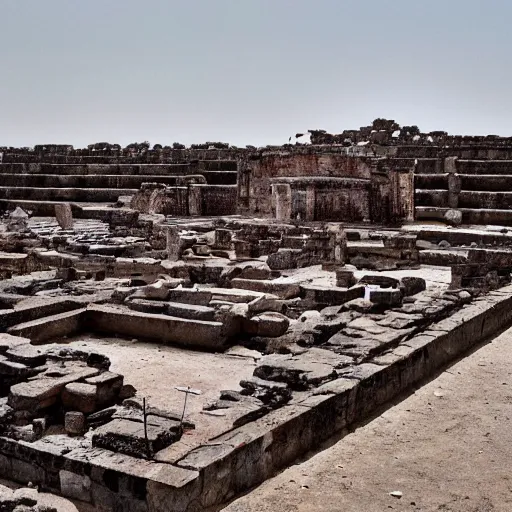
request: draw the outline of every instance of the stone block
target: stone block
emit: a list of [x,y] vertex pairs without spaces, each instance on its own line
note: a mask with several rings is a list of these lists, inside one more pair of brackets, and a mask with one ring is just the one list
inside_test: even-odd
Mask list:
[[155,300],[151,300],[136,298],[131,299],[125,303],[132,310],[144,313],[157,314],[165,314],[167,311],[168,303],[165,301]]
[[269,298],[266,296],[262,296],[255,299],[248,304],[248,310],[249,314],[254,314],[271,311],[281,313],[285,307],[286,301],[282,299],[273,298]]
[[35,367],[44,365],[47,359],[44,351],[30,344],[21,344],[11,348],[4,353],[9,360],[32,367]]
[[462,222],[463,218],[462,213],[462,211],[457,209],[451,209],[446,211],[444,215],[444,219],[446,223],[452,226],[459,226]]
[[105,407],[113,404],[118,400],[121,388],[122,388],[124,379],[122,375],[110,372],[102,372],[100,375],[86,379],[86,383],[96,386],[97,394],[97,403],[98,407]]
[[55,214],[57,221],[59,225],[62,229],[73,229],[73,218],[71,206],[69,203],[64,203],[60,204],[55,204]]
[[0,354],[4,354],[8,350],[18,346],[23,345],[30,344],[30,339],[24,337],[14,336],[10,334],[4,333],[0,333]]
[[9,334],[24,336],[29,338],[35,343],[41,343],[53,339],[71,335],[78,332],[81,326],[82,315],[85,313],[85,309],[78,309],[73,311],[40,318],[13,326],[9,330]]
[[93,446],[113,451],[140,458],[145,458],[152,455],[179,440],[181,435],[180,423],[177,421],[167,420],[158,425],[148,423],[147,428],[148,437],[146,442],[143,423],[121,419],[114,419],[114,420],[100,427],[94,431],[92,442]]
[[44,482],[45,472],[41,467],[33,463],[31,463],[15,458],[11,458],[11,474],[9,475],[9,479],[25,484],[31,481],[34,485],[38,485]]
[[17,384],[11,386],[8,398],[8,405],[17,411],[22,410],[36,411],[50,406],[56,403],[60,394],[66,385],[75,381],[95,375],[99,373],[97,369],[88,367],[73,372],[60,378],[42,378]]
[[372,303],[384,306],[391,307],[400,306],[402,303],[402,294],[400,290],[396,289],[369,289],[369,299]]
[[267,264],[271,270],[283,270],[297,268],[299,257],[302,253],[302,250],[298,249],[279,249],[278,252],[269,255],[267,259]]
[[83,383],[71,383],[66,385],[62,393],[62,402],[65,408],[70,409],[88,414],[96,411],[98,407],[97,386],[95,385]]
[[215,243],[214,247],[218,249],[231,249],[231,243],[232,233],[230,229],[217,228],[215,231]]
[[213,321],[215,318],[215,310],[211,307],[188,304],[185,305],[180,303],[167,302],[166,314],[176,317],[194,320],[198,320]]
[[192,250],[196,255],[201,256],[209,256],[211,251],[209,246],[205,244],[195,244],[192,246]]
[[152,284],[145,286],[141,289],[136,291],[133,296],[135,298],[145,298],[165,301],[168,297],[169,293],[169,287],[166,286],[165,281],[160,280]]
[[400,288],[404,296],[411,296],[426,290],[426,283],[425,279],[418,277],[403,277],[400,281]]
[[345,269],[336,269],[336,286],[343,288],[349,288],[356,284],[357,280],[354,275],[354,271]]
[[170,290],[169,294],[167,298],[169,301],[186,304],[191,304],[195,305],[208,306],[212,298],[212,292],[207,290],[203,290],[189,289],[183,288],[185,289],[176,289]]
[[349,289],[330,286],[308,285],[301,285],[301,295],[304,299],[313,301],[315,303],[327,306],[328,305],[340,305],[358,298],[363,298],[365,288],[362,286],[355,286]]
[[0,356],[0,376],[3,378],[13,378],[24,379],[34,375],[35,374],[34,370],[23,364],[7,360],[2,356]]
[[235,278],[231,281],[231,285],[233,288],[237,288],[275,295],[283,299],[290,299],[298,296],[300,292],[300,287],[297,282],[274,280],[259,280]]
[[241,272],[238,277],[242,279],[263,280],[268,280],[271,276],[271,270],[267,266],[263,267],[254,267],[248,266],[243,268]]
[[47,420],[44,416],[43,418],[35,418],[32,422],[33,433],[37,439],[41,438],[44,434],[46,430],[47,426]]
[[273,312],[267,312],[255,316],[250,319],[244,319],[243,324],[243,329],[246,333],[257,336],[270,337],[278,337],[285,334],[290,324],[289,318],[279,313]]
[[74,411],[70,411],[65,413],[65,419],[64,426],[66,431],[68,435],[79,436],[83,436],[86,431],[86,426],[85,417],[83,413]]
[[365,275],[359,280],[359,284],[369,285],[373,285],[378,286],[382,288],[398,288],[400,284],[399,280],[395,278],[382,275]]
[[197,320],[173,317],[167,315],[147,314],[131,311],[125,311],[109,306],[95,305],[89,307],[88,312],[89,328],[101,332],[114,333],[137,338],[157,340],[161,343],[175,343],[181,345],[200,347],[211,350],[217,350],[224,346],[227,339],[226,326],[220,322]]
[[76,474],[72,472],[64,470],[60,470],[59,473],[60,486],[61,494],[66,497],[88,503],[91,502],[91,480],[88,476]]

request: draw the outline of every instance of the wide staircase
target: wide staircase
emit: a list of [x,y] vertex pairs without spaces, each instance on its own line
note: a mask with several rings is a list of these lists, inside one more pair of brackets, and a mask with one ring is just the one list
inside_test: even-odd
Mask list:
[[203,183],[214,186],[225,185],[237,185],[237,161],[215,161],[201,160],[182,163],[157,164],[147,163],[65,163],[21,162],[11,161],[7,156],[0,164],[0,210],[11,210],[18,206],[31,211],[34,215],[43,216],[54,215],[55,205],[62,202],[70,202],[76,212],[85,209],[92,210],[116,203],[120,196],[131,196],[139,190],[142,183],[148,182],[175,185],[182,183],[184,178],[199,177]]
[[415,178],[415,216],[417,220],[435,220],[442,219],[447,210],[455,208],[461,210],[463,224],[512,225],[512,160],[489,160],[447,159],[439,165],[439,161],[419,161],[416,167]]

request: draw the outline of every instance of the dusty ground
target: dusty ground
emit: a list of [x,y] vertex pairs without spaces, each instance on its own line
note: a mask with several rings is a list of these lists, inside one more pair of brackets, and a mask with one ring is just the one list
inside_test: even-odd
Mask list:
[[[400,279],[403,277],[420,277],[425,279],[428,289],[431,290],[437,289],[442,290],[446,289],[451,280],[451,269],[447,267],[425,265],[421,265],[420,269],[410,269],[383,271],[376,271],[362,270],[353,272],[356,278],[360,279],[366,275],[388,276]],[[290,276],[275,280],[278,282],[284,282],[292,280],[308,281],[315,285],[326,286],[335,286],[336,280],[334,272],[322,270],[321,265],[316,265],[299,269],[283,271],[283,276]]]
[[126,384],[132,384],[138,391],[138,395],[147,399],[149,405],[182,414],[185,394],[176,390],[175,386],[188,386],[201,391],[201,396],[189,395],[187,403],[187,418],[195,423],[196,429],[187,433],[187,443],[196,444],[222,432],[232,425],[229,416],[212,416],[201,413],[204,403],[218,399],[221,390],[240,390],[239,381],[251,377],[255,366],[255,359],[248,357],[240,357],[189,350],[176,347],[94,335],[80,335],[67,341],[71,346],[83,350],[88,349],[108,356],[112,362],[111,371],[124,374]]
[[[225,508],[225,512],[335,512],[382,512],[386,510],[434,512],[512,512],[512,328],[490,343],[456,364],[407,398],[335,444],[306,461],[290,468]],[[389,492],[402,491],[402,498],[392,497]]]

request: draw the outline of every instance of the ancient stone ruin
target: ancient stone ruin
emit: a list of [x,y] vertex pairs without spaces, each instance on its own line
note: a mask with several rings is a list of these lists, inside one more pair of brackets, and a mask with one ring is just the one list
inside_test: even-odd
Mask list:
[[[92,144],[83,150],[64,145],[42,145],[31,148],[0,148],[0,245],[0,478],[92,505],[96,510],[192,512],[218,506],[266,479],[344,428],[366,419],[379,407],[512,322],[512,209],[512,139],[494,136],[476,137],[450,136],[444,132],[421,133],[417,126],[400,127],[395,121],[376,119],[371,126],[334,135],[311,129],[310,143],[260,148],[236,148],[217,142],[186,146]],[[33,493],[0,489],[0,510],[41,510]]]

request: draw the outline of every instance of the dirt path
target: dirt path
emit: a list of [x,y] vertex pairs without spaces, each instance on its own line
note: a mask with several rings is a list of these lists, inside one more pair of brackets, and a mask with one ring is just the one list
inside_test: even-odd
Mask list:
[[[506,332],[455,365],[380,416],[308,460],[292,467],[226,507],[224,512],[341,512],[426,511],[455,512],[512,512],[512,328]],[[389,495],[395,490],[404,494],[400,499]]]

